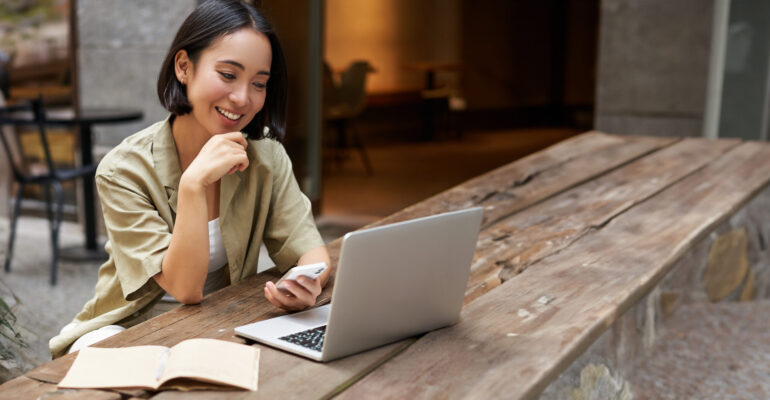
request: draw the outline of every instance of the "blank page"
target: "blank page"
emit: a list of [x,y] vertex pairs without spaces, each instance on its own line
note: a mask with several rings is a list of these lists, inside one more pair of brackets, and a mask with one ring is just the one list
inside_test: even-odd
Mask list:
[[235,387],[256,391],[258,379],[259,348],[221,340],[203,338],[186,340],[176,345],[171,348],[165,370],[161,379],[162,383],[177,378],[192,378],[208,382],[231,385]]
[[169,350],[162,346],[136,346],[124,348],[103,348],[87,347],[80,350],[74,363],[57,387],[64,388],[131,388],[135,387],[152,388],[158,387],[156,376],[161,357]]

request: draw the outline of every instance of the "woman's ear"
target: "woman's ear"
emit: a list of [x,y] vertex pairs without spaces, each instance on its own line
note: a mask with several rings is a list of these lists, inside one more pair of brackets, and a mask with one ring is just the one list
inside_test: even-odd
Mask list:
[[192,63],[189,58],[186,50],[179,50],[175,55],[174,61],[175,73],[177,79],[184,85],[186,85],[190,75],[192,71]]

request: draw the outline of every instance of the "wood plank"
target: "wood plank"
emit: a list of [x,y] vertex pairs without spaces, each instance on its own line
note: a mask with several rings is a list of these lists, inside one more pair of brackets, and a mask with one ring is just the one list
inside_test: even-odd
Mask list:
[[[425,216],[477,206],[484,206],[484,218],[482,222],[482,229],[491,225],[499,220],[522,210],[547,198],[585,182],[646,155],[677,142],[680,138],[639,137],[612,135],[596,131],[591,131],[573,137],[463,183],[369,225],[363,228],[380,226]],[[341,238],[327,244],[333,268],[336,268]]]
[[613,218],[706,165],[732,148],[740,144],[739,140],[723,140],[717,141],[689,138],[626,165],[587,183],[563,192],[529,208],[525,213],[518,213],[500,221],[481,232],[475,254],[465,300],[466,304],[524,270],[529,265],[549,255],[562,250],[586,234],[604,225]]
[[489,226],[498,220],[562,191],[584,182],[658,149],[676,142],[678,138],[663,138],[619,136],[592,131],[571,138],[470,180],[374,223],[368,226],[378,226],[442,212],[452,211],[475,206],[483,206],[485,210],[483,227]]
[[[365,227],[373,227],[475,206],[484,206],[482,230],[512,214],[519,212],[543,200],[609,172],[642,157],[678,142],[680,138],[658,138],[609,135],[595,130],[571,138],[475,178],[405,209]],[[466,292],[466,303],[499,285],[501,281],[497,274],[480,272],[478,280],[471,280],[475,285]],[[334,272],[337,264],[341,238],[327,244]],[[324,296],[332,296],[333,278],[324,292]]]
[[93,390],[57,390],[56,385],[39,381],[22,376],[6,382],[0,385],[0,400],[37,399],[43,398],[61,400],[121,400],[120,394],[111,391]]
[[24,377],[24,375],[3,383],[0,387],[0,399],[38,398],[41,397],[47,393],[55,391],[56,389],[55,385],[48,384]]
[[513,398],[534,398],[628,308],[649,291],[691,245],[732,214],[770,182],[770,144],[746,142],[704,168],[649,200],[632,208],[592,234],[585,236],[562,251],[542,260],[471,304],[463,311],[460,324],[431,333],[342,393],[341,398],[359,398],[396,396],[404,398],[444,397]]

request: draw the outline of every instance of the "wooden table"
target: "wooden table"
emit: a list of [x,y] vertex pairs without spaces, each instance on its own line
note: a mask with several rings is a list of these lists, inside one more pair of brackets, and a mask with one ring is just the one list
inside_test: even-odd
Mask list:
[[[770,197],[770,144],[732,140],[685,139],[617,136],[590,131],[473,179],[379,221],[376,225],[477,205],[485,206],[485,215],[459,324],[323,365],[263,345],[258,392],[195,392],[195,398],[350,398],[535,398],[638,302],[646,298],[694,244],[709,237],[713,230],[758,195]],[[281,314],[264,300],[261,285],[276,276],[260,275],[207,296],[199,306],[183,306],[97,344],[106,347],[152,344],[173,345],[187,338],[205,337],[244,342],[233,334],[233,327]],[[75,358],[72,354],[42,365],[0,386],[0,397],[34,398],[54,389]],[[83,391],[77,398],[120,398],[116,392]],[[192,395],[172,391],[155,394],[152,399],[186,398]],[[339,250],[339,240],[329,246],[334,264]],[[334,288],[330,284],[321,297],[330,296]]]

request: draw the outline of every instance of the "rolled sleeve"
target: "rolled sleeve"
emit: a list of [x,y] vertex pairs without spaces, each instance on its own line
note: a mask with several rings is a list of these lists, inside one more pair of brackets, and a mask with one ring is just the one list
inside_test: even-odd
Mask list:
[[96,182],[99,192],[109,239],[112,243],[120,243],[120,246],[112,246],[112,254],[124,299],[131,301],[156,288],[157,284],[152,277],[161,271],[162,260],[170,243],[172,221],[164,221],[149,196],[132,183],[114,176],[97,176]]
[[297,262],[301,256],[311,250],[324,244],[315,224],[310,201],[301,191],[293,174],[291,162],[283,147],[279,145],[275,147],[274,158],[274,172],[272,182],[272,191],[270,212],[268,216],[264,238],[265,245],[272,259],[281,271],[287,270]]

